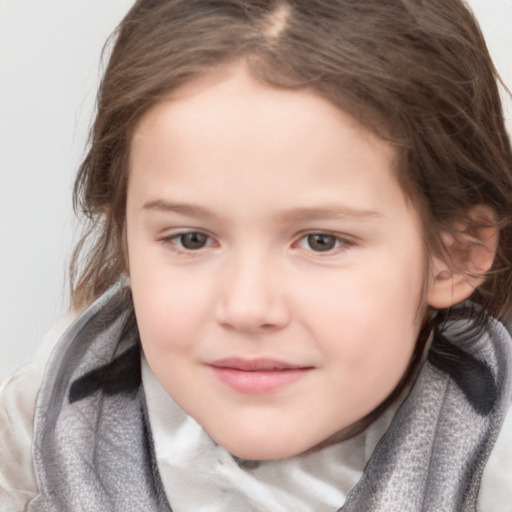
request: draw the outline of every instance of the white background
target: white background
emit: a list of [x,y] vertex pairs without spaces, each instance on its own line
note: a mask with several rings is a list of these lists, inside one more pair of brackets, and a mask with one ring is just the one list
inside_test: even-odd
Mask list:
[[[100,70],[100,56],[102,45],[134,0],[0,0],[0,379],[9,371],[32,358],[44,334],[64,311],[67,303],[67,288],[65,273],[77,227],[71,208],[71,193],[74,176],[84,151]],[[512,87],[512,0],[470,0],[470,4],[478,17],[499,71],[508,85]],[[507,109],[512,115],[512,108],[508,102]]]

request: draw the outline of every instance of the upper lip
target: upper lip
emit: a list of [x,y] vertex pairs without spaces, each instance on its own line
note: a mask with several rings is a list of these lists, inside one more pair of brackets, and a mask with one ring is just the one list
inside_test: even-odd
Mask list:
[[214,361],[209,365],[217,368],[232,369],[243,371],[270,371],[289,370],[310,368],[309,366],[299,365],[289,363],[277,360],[266,358],[247,359],[241,358],[227,358]]

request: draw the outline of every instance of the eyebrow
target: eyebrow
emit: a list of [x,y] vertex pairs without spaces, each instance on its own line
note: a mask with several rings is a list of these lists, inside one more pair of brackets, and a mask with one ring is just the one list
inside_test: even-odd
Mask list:
[[153,210],[174,213],[192,217],[215,217],[215,214],[209,210],[203,207],[197,205],[185,203],[175,203],[157,199],[159,200],[153,200],[148,202],[143,205],[143,209],[148,210]]
[[347,218],[364,220],[370,218],[381,217],[381,214],[373,210],[359,209],[346,206],[332,205],[325,205],[327,206],[315,207],[302,207],[289,210],[279,215],[279,220],[286,222],[293,222],[310,221],[332,219],[347,219]]
[[[331,219],[345,219],[349,218],[358,220],[362,220],[370,218],[381,217],[381,214],[372,210],[360,209],[337,205],[328,205],[317,207],[301,207],[288,210],[278,215],[276,220],[282,223],[312,221]],[[200,218],[217,218],[218,216],[210,210],[198,205],[186,203],[177,203],[159,199],[146,202],[143,206],[143,209],[175,213],[191,217]]]

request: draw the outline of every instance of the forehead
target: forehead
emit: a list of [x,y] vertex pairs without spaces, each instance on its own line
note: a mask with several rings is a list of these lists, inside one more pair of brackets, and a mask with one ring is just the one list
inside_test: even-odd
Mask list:
[[[172,91],[145,113],[136,128],[132,141],[132,168],[140,153],[141,149],[149,144],[157,145],[157,137],[169,148],[183,149],[192,144],[196,144],[195,152],[198,158],[207,154],[210,159],[221,155],[228,160],[244,154],[248,158],[256,153],[260,158],[288,153],[289,160],[293,161],[299,147],[303,147],[310,160],[326,155],[332,147],[339,146],[339,155],[347,164],[351,159],[378,154],[387,166],[393,167],[396,159],[396,152],[390,145],[372,133],[351,116],[312,90],[304,89],[292,90],[268,86],[255,79],[245,65],[241,64],[222,67],[202,75]],[[342,137],[350,140],[351,151],[343,151]],[[177,158],[179,150],[173,154]]]

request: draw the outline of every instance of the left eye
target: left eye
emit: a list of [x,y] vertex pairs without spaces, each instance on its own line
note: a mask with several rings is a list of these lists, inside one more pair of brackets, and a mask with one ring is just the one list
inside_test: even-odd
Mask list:
[[311,250],[317,252],[327,252],[339,247],[343,245],[343,241],[338,238],[338,237],[331,234],[323,233],[318,233],[316,234],[309,234],[302,237],[298,243],[299,247]]

